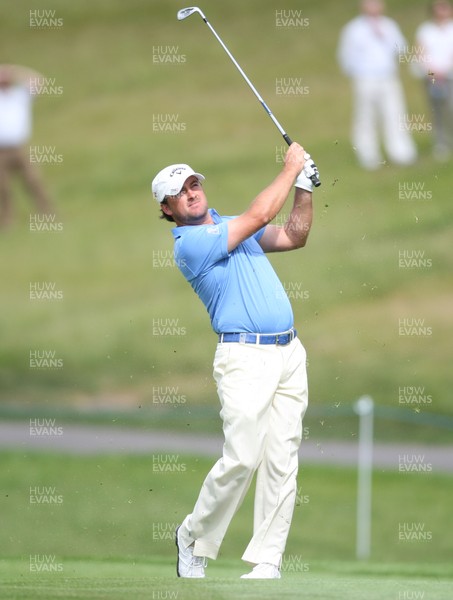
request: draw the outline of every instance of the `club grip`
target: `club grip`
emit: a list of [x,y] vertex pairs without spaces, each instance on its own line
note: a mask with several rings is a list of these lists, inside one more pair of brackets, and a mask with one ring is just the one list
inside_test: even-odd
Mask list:
[[321,184],[321,180],[320,182],[318,175],[316,174],[312,174],[314,175],[310,176],[310,179],[315,187],[319,187]]
[[288,135],[289,134],[284,133],[283,136],[284,139],[288,145],[289,146],[293,143],[291,139]]
[[[319,187],[321,184],[321,182],[319,178],[319,174],[316,167],[313,162],[314,169],[315,167],[315,172],[310,175],[309,178],[312,182],[315,187]],[[288,145],[289,147],[292,143],[292,141],[288,134],[284,133],[285,134],[282,134],[284,139]]]

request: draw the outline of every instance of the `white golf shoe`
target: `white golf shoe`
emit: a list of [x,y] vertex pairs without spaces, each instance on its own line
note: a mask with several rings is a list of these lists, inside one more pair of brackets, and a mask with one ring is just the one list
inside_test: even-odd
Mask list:
[[204,570],[207,565],[207,559],[204,557],[198,557],[193,555],[193,544],[187,546],[181,538],[180,530],[180,526],[176,529],[175,536],[175,540],[178,554],[177,557],[177,576],[184,578],[204,578],[205,576]]
[[268,563],[258,563],[253,569],[250,573],[242,575],[240,579],[280,579],[281,575],[278,567],[272,564]]

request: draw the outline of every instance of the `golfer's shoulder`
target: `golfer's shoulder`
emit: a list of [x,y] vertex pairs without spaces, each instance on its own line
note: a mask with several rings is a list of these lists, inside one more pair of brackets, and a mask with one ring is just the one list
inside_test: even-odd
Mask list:
[[219,237],[227,233],[227,221],[223,221],[218,223],[212,223],[196,225],[187,225],[174,228],[172,231],[173,236],[176,244],[187,247],[191,246],[198,250],[202,250],[204,244],[208,244],[212,238]]

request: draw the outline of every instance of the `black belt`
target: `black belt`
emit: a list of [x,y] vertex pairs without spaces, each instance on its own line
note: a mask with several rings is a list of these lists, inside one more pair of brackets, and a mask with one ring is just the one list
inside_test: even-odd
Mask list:
[[288,345],[297,335],[297,331],[293,328],[290,330],[282,333],[274,334],[235,333],[223,333],[219,334],[219,343],[229,343],[234,342],[239,343],[273,345]]

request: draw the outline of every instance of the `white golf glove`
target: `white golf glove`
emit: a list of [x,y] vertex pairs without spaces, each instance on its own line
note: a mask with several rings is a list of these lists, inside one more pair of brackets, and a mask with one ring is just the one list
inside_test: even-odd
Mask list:
[[295,183],[295,187],[303,189],[307,191],[312,192],[314,187],[313,183],[310,178],[313,174],[320,175],[316,166],[308,153],[305,153],[305,159],[306,161],[303,169],[297,177]]

